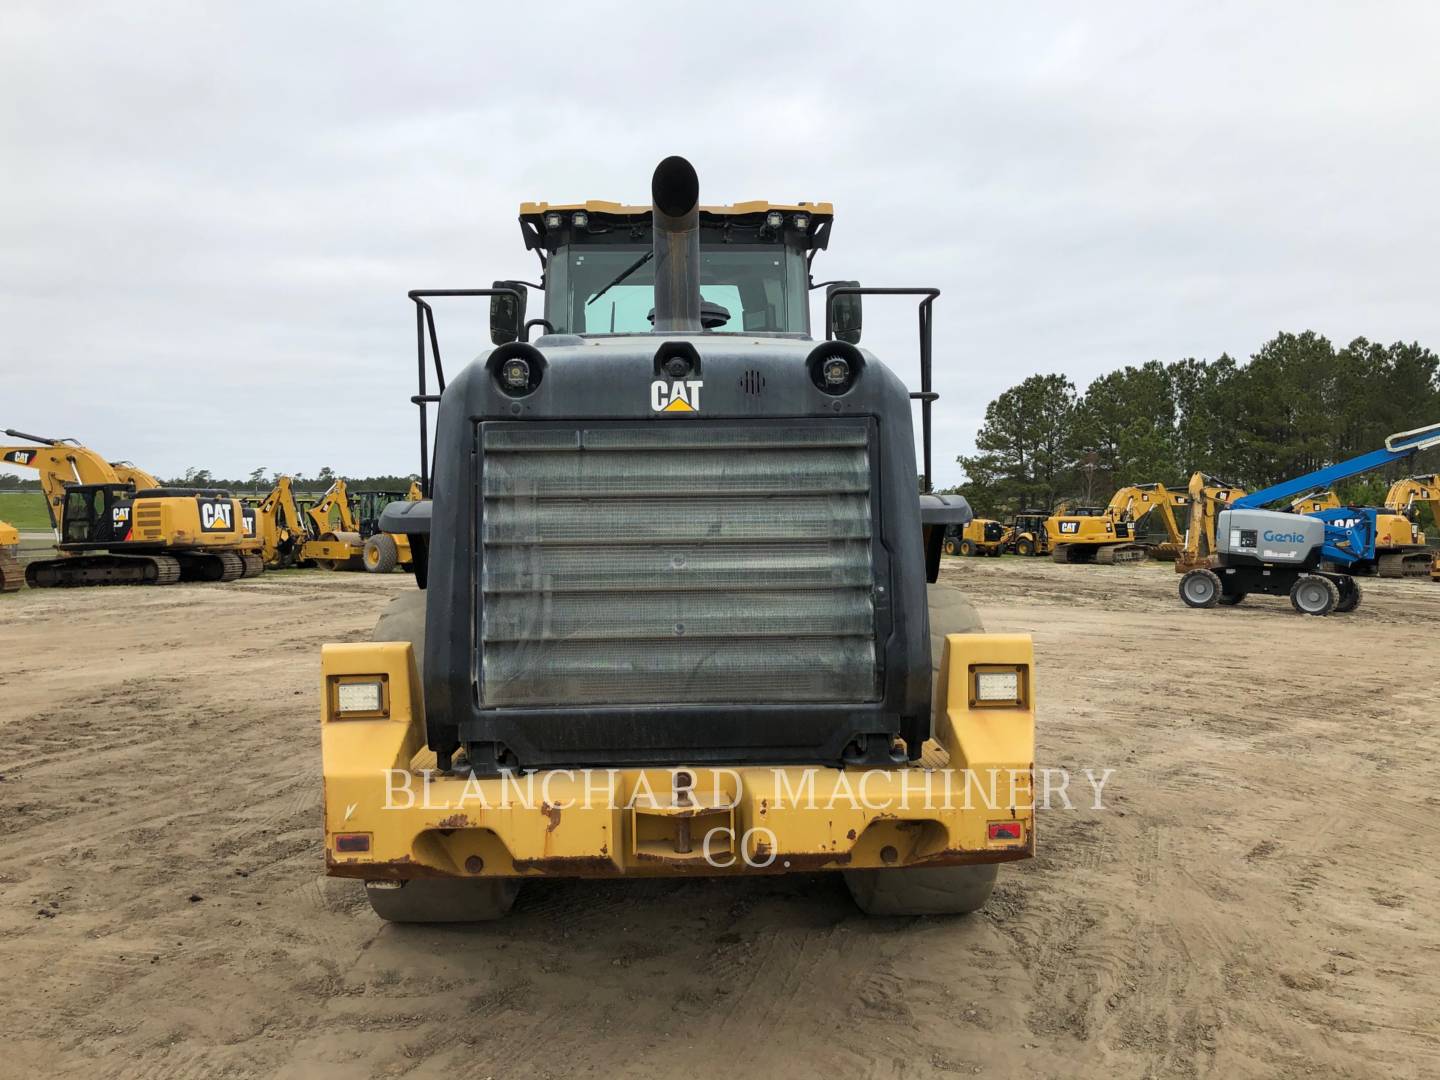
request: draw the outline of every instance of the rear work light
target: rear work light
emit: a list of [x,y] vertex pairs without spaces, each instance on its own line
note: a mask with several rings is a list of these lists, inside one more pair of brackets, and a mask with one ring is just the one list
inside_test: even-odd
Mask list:
[[988,839],[992,841],[1003,841],[1012,840],[1017,841],[1023,839],[1023,829],[1021,823],[1016,821],[1008,822],[993,822],[988,825]]
[[368,853],[371,849],[371,833],[349,833],[347,834],[337,834],[334,839],[334,847],[337,852],[348,853]]
[[389,716],[388,677],[381,675],[368,676],[341,676],[331,679],[331,710],[334,719],[383,719]]
[[1015,708],[1024,706],[1028,689],[1027,668],[1022,665],[973,665],[970,670],[970,706],[979,708],[988,707]]

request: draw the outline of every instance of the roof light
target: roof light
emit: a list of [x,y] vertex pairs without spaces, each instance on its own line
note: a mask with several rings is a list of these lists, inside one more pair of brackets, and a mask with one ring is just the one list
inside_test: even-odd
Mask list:
[[809,216],[805,214],[795,214],[792,218],[792,223],[796,229],[803,232],[808,230],[809,220]]
[[766,219],[766,226],[772,229],[780,229],[783,225],[783,216],[781,212],[774,210],[767,212]]
[[558,230],[563,225],[563,218],[561,214],[557,212],[549,212],[544,215],[544,223],[547,229]]
[[588,225],[588,213],[584,211],[577,211],[572,216],[572,225],[578,229],[585,229]]

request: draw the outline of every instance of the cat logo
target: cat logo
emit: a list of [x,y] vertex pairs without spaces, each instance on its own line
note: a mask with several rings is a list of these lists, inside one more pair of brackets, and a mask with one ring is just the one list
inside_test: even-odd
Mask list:
[[700,392],[703,386],[703,380],[698,379],[670,381],[663,379],[657,379],[652,382],[650,390],[650,405],[653,412],[696,413],[700,410]]
[[1066,521],[1062,520],[1059,524],[1059,531],[1063,534],[1071,534],[1078,533],[1080,523],[1077,521]]
[[200,507],[201,529],[206,532],[225,532],[232,531],[234,527],[233,504],[227,500],[201,500]]
[[122,526],[128,524],[130,517],[130,507],[126,505],[112,507],[111,511],[112,515],[112,523],[116,526]]
[[26,450],[15,450],[4,455],[4,460],[16,464],[24,466],[29,466],[36,456],[36,451]]
[[256,534],[257,511],[252,507],[242,507],[242,532],[245,538],[249,539],[253,539]]

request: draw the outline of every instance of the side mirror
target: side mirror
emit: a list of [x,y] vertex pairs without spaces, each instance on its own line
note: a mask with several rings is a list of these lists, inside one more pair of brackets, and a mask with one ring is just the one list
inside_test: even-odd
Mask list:
[[856,281],[837,281],[827,287],[826,295],[827,311],[829,312],[831,337],[853,345],[860,343],[862,327],[862,297],[858,294],[847,294],[832,298],[833,291],[842,287],[858,287],[860,283]]
[[522,283],[514,281],[494,281],[491,287],[495,289],[513,289],[519,294],[518,301],[515,296],[506,294],[491,296],[490,308],[491,340],[496,345],[503,345],[518,340],[524,327],[528,293],[527,287]]

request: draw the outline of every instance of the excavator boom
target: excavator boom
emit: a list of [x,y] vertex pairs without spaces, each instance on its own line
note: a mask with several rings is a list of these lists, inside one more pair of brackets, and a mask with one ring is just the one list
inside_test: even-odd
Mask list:
[[32,435],[13,429],[4,429],[7,437],[26,441],[29,445],[0,445],[0,462],[37,471],[53,528],[60,529],[66,484],[129,484],[138,491],[160,486],[152,475],[128,462],[112,464],[94,451],[70,439],[55,439]]

